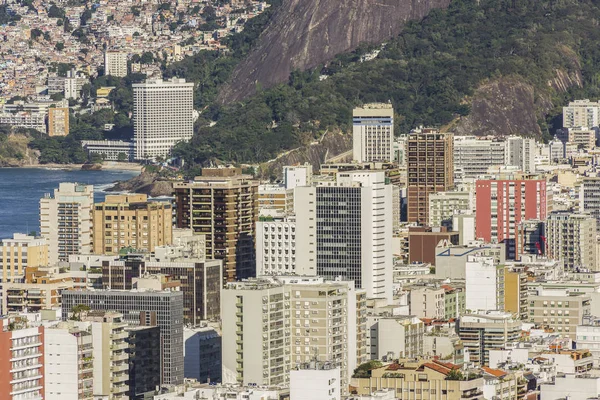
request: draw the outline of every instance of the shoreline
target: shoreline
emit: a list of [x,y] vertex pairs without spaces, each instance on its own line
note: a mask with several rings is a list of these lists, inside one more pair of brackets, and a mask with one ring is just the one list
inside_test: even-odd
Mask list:
[[[133,163],[119,162],[113,161],[110,161],[101,163],[102,168],[98,170],[91,169],[87,171],[107,171],[111,170],[116,171],[120,170],[123,171],[136,171],[141,173],[144,165]],[[8,167],[0,167],[8,169],[13,168],[24,169],[31,168],[40,169],[57,170],[55,169],[64,170],[82,170],[82,166],[85,164],[38,164],[34,165],[28,165]]]

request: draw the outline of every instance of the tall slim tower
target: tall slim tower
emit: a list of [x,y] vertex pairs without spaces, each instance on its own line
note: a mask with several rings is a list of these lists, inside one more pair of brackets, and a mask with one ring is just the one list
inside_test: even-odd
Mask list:
[[134,133],[135,155],[136,160],[153,159],[160,157],[167,157],[176,143],[189,140],[193,135],[193,83],[186,83],[184,79],[173,78],[167,82],[160,79],[148,80],[144,83],[133,84],[134,102]]
[[109,75],[117,77],[123,77],[127,76],[127,52],[111,51],[106,51],[104,54],[104,75]]
[[59,188],[54,190],[53,198],[48,192],[40,201],[40,224],[41,236],[48,240],[49,263],[52,265],[60,261],[68,261],[68,256],[72,254],[91,254],[92,245],[91,233],[92,227],[93,186],[74,183],[60,183]]
[[429,194],[451,190],[454,184],[453,175],[453,135],[449,133],[441,133],[434,129],[425,128],[413,131],[409,136],[407,144],[408,158],[407,162],[408,176],[408,222],[417,222],[425,225],[429,219]]
[[393,144],[394,140],[393,125],[393,109],[391,104],[387,103],[370,103],[354,109],[353,112],[353,160],[358,162],[393,161]]
[[368,297],[392,299],[392,254],[391,250],[392,226],[392,186],[385,183],[385,171],[364,171],[338,172],[336,184],[331,186],[296,187],[294,196],[296,215],[296,240],[295,253],[297,274],[316,275],[331,279],[341,278],[347,280],[353,280],[358,288],[365,289]]

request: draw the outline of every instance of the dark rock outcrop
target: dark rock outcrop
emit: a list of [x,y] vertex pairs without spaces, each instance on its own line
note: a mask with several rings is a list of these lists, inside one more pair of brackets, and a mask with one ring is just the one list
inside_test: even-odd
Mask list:
[[399,33],[406,21],[423,18],[432,8],[443,8],[449,6],[450,0],[285,0],[276,12],[257,42],[246,58],[235,69],[229,82],[220,92],[219,99],[223,104],[241,100],[255,93],[258,87],[268,88],[278,83],[287,81],[291,72],[295,70],[306,70],[332,59],[337,54],[352,50],[362,43],[380,43]]
[[155,173],[151,173],[144,170],[141,174],[129,180],[120,182],[111,188],[107,189],[107,192],[120,192],[143,193],[151,197],[170,196],[173,194],[173,188],[172,181],[162,179]]

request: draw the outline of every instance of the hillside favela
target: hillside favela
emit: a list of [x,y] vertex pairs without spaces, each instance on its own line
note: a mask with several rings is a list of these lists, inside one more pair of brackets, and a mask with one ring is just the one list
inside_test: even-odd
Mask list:
[[589,0],[0,0],[0,400],[600,400],[600,1]]

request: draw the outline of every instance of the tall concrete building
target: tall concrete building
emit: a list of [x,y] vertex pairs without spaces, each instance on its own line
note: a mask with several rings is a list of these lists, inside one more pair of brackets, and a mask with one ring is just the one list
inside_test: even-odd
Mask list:
[[366,289],[368,297],[374,297],[391,299],[392,265],[392,187],[386,183],[384,171],[365,171],[338,172],[335,183],[330,186],[323,185],[308,187],[299,187],[295,189],[296,231],[296,257],[297,273],[305,275],[316,275],[331,279],[341,278],[345,280],[353,280],[358,288]]
[[590,215],[580,214],[576,214],[566,211],[559,211],[550,213],[546,222],[546,234],[548,257],[563,261],[565,269],[569,270],[582,269],[598,270],[596,255],[597,246],[596,239],[597,222],[595,218]]
[[48,244],[45,239],[37,238],[23,234],[15,233],[12,239],[3,239],[0,245],[0,266],[2,269],[2,274],[0,277],[0,283],[7,282],[12,282],[16,278],[20,278],[24,276],[26,267],[39,267],[48,265]]
[[79,318],[83,321],[79,326],[86,326],[90,329],[93,340],[92,352],[93,360],[93,371],[94,375],[93,386],[94,397],[105,397],[111,399],[121,399],[127,396],[129,390],[128,379],[129,364],[128,345],[126,341],[128,334],[125,330],[126,324],[123,319],[123,314],[117,312],[94,310],[86,313]]
[[92,212],[93,224],[93,254],[104,254],[109,255],[118,254],[122,248],[131,248],[147,252],[153,252],[156,246],[171,244],[172,236],[172,224],[173,214],[171,204],[167,202],[149,201],[146,194],[127,194],[123,195],[107,195],[104,202],[95,204]]
[[466,309],[473,312],[491,310],[504,310],[505,286],[505,269],[503,265],[499,265],[495,261],[493,257],[479,256],[472,255],[467,257],[465,268]]
[[94,395],[93,388],[94,376],[93,353],[93,345],[91,329],[76,326],[75,321],[65,321],[45,329],[44,357],[45,379],[45,400],[92,400]]
[[377,161],[384,162],[389,162],[394,160],[394,140],[393,123],[394,111],[390,103],[370,103],[354,109],[353,112],[353,160],[360,163]]
[[221,344],[222,340],[221,336],[213,327],[205,326],[206,327],[188,328],[184,328],[185,351],[184,368],[185,377],[195,379],[199,382],[221,382],[222,368],[221,362],[222,348]]
[[584,128],[568,128],[568,143],[575,145],[577,149],[591,150],[596,147],[596,130],[589,128],[582,127]]
[[477,180],[476,185],[476,238],[487,242],[496,243],[507,242],[507,255],[508,259],[515,259],[517,250],[515,241],[518,235],[518,226],[522,221],[531,220],[544,220],[551,209],[552,199],[545,180],[541,179],[518,179],[500,180]]
[[311,185],[312,181],[313,169],[311,164],[305,163],[304,165],[290,166],[284,166],[283,169],[284,186],[286,190],[293,189],[298,186],[307,186]]
[[223,260],[224,278],[230,281],[255,276],[256,271],[254,239],[258,217],[258,182],[248,175],[242,175],[240,168],[204,168],[201,176],[189,182],[174,182],[177,212],[177,228],[193,229],[197,233],[206,235],[206,258]]
[[563,128],[569,128],[584,127],[591,128],[599,126],[600,116],[600,102],[593,102],[587,99],[583,100],[577,100],[570,102],[568,106],[563,107]]
[[183,384],[183,292],[176,291],[133,290],[129,291],[121,290],[69,290],[62,293],[62,319],[67,321],[75,305],[84,305],[89,307],[93,310],[104,311],[115,311],[123,314],[123,321],[134,326],[159,326],[161,334],[161,357],[162,361],[161,384]]
[[560,289],[554,289],[538,288],[531,291],[528,298],[530,303],[529,308],[529,322],[534,323],[538,326],[543,327],[551,328],[559,335],[576,340],[577,325],[583,325],[585,318],[591,317],[591,305],[592,301],[590,295],[585,293]]
[[295,217],[278,220],[268,221],[258,221],[256,231],[256,266],[257,276],[268,275],[288,275],[297,273],[296,262],[296,226]]
[[465,362],[471,362],[481,366],[489,365],[489,351],[506,349],[517,342],[521,335],[522,324],[521,321],[514,319],[512,314],[499,311],[488,311],[483,313],[468,314],[461,317],[458,321],[456,329],[465,349],[466,354],[468,350],[469,359],[465,358]]
[[69,108],[48,108],[48,117],[47,130],[48,136],[67,136],[69,133]]
[[408,207],[407,214],[408,222],[416,222],[425,225],[429,219],[429,194],[448,191],[453,189],[454,182],[453,151],[453,134],[441,133],[433,129],[420,129],[409,133],[407,144],[408,159],[407,164],[408,178],[407,187]]
[[193,95],[194,83],[185,83],[185,79],[173,78],[167,82],[159,79],[153,80],[148,80],[144,83],[133,84],[134,110],[133,114],[134,126],[135,159],[140,160],[162,158],[168,157],[173,147],[177,142],[190,140],[193,135]]
[[521,171],[527,173],[531,173],[535,172],[535,162],[536,144],[535,139],[519,137],[517,136],[511,136],[506,139],[507,146],[506,157],[507,165],[516,167]]
[[21,323],[5,318],[0,320],[0,393],[2,400],[46,399],[45,390],[44,345],[44,327],[16,327]]
[[93,186],[74,183],[60,183],[59,188],[54,190],[53,197],[48,192],[40,201],[40,224],[41,236],[48,240],[49,250],[49,263],[53,265],[60,261],[68,261],[68,256],[72,254],[90,254],[92,250],[92,218],[93,196]]
[[597,229],[600,229],[600,177],[592,176],[587,176],[580,179],[578,191],[579,191],[579,213],[584,214],[590,214],[597,220]]
[[105,51],[104,56],[104,75],[108,75],[116,77],[123,77],[127,76],[128,70],[127,66],[128,56],[126,52],[114,51]]
[[459,179],[470,178],[476,178],[486,174],[490,167],[506,165],[506,143],[504,140],[492,137],[462,136],[454,136],[453,141],[453,148],[455,177]]
[[341,388],[346,392],[352,372],[357,366],[368,360],[366,328],[366,293],[362,290],[356,290],[351,281],[325,282],[320,278],[283,277],[276,279],[262,279],[231,283],[223,290],[222,298],[223,334],[223,383],[253,383],[267,385],[289,385],[290,368],[311,361],[329,362],[341,370]]
[[129,398],[146,398],[151,396],[155,393],[156,387],[160,386],[161,378],[161,356],[160,345],[161,341],[160,328],[157,326],[129,326],[124,329],[128,335],[127,342],[129,346]]

